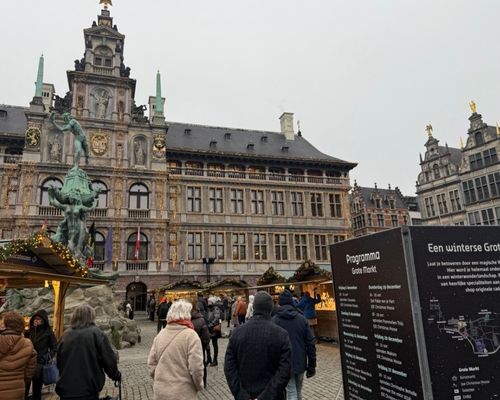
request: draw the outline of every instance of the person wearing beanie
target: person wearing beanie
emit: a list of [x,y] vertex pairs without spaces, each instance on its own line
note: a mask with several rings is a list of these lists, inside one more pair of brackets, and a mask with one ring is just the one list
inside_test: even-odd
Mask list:
[[316,363],[316,351],[312,331],[307,320],[294,305],[293,295],[290,291],[286,290],[279,295],[279,308],[272,319],[274,323],[287,331],[290,338],[292,349],[292,374],[290,379],[286,388],[287,400],[302,400],[302,390],[304,375],[306,371],[306,377],[310,378],[315,375]]
[[267,292],[259,291],[254,297],[253,316],[248,322],[235,329],[229,340],[225,357],[224,373],[229,387],[236,400],[262,399],[271,400],[286,400],[286,395],[285,389],[290,378],[292,363],[292,353],[289,335],[284,329],[271,322],[271,313],[273,309],[273,302],[271,297]]

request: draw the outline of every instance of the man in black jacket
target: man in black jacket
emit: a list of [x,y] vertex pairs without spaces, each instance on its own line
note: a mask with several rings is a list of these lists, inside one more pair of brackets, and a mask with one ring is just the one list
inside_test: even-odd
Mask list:
[[292,347],[292,375],[286,389],[287,395],[287,400],[302,400],[302,391],[304,372],[306,372],[306,377],[310,378],[315,375],[316,363],[316,352],[313,335],[307,319],[297,309],[293,304],[293,297],[291,292],[285,290],[279,297],[279,306],[273,318],[273,322],[287,331],[289,335]]
[[97,400],[105,382],[105,372],[111,380],[121,381],[121,374],[118,369],[117,362],[117,357],[111,346],[107,337],[100,329],[95,326],[95,311],[86,303],[76,308],[71,318],[71,326],[63,335],[57,351],[57,361],[60,377],[56,385],[56,392],[62,400]]
[[[30,328],[26,335],[32,342],[37,354],[37,366],[32,380],[32,400],[41,400],[42,396],[43,377],[42,374],[43,365],[47,364],[55,355],[57,347],[57,342],[54,334],[50,326],[47,312],[43,309],[38,311],[31,317],[29,326]],[[31,383],[31,381],[26,383],[26,397],[28,394]]]
[[158,314],[158,318],[157,333],[159,333],[161,329],[165,327],[167,324],[167,320],[166,320],[168,312],[172,303],[173,302],[169,299],[165,298],[160,301],[160,304],[157,313]]
[[290,340],[287,332],[271,322],[270,316],[273,306],[272,298],[268,293],[261,291],[254,296],[254,316],[246,323],[236,328],[230,338],[225,357],[224,370],[227,382],[235,400],[285,400],[285,388],[289,380],[291,372],[291,349]]

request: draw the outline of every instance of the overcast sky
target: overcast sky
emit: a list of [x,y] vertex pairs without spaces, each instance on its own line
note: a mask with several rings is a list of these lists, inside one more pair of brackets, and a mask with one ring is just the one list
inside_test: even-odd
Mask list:
[[[419,152],[425,152],[426,124],[431,123],[441,144],[458,147],[460,136],[466,137],[470,117],[469,100],[474,99],[485,121],[493,126],[500,118],[500,2],[496,0],[467,1],[459,0],[361,0],[357,1],[317,0],[114,0],[111,13],[120,32],[126,35],[124,54],[126,65],[131,67],[131,77],[137,79],[136,102],[145,105],[149,95],[154,95],[156,69],[161,70],[167,120],[240,128],[278,131],[281,112],[293,112],[300,121],[303,135],[324,153],[360,164],[350,174],[362,186],[399,186],[405,194],[413,194],[419,169]],[[65,70],[74,69],[74,60],[82,57],[84,49],[83,29],[89,27],[100,11],[99,0],[2,1],[0,32],[2,51],[0,71],[0,103],[27,106],[33,95],[38,58],[42,52],[45,57],[45,82],[53,83],[61,96],[68,90]]]

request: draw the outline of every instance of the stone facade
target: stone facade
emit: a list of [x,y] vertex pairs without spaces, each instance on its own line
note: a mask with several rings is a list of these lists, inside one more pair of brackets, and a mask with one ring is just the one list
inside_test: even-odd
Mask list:
[[498,154],[500,150],[500,137],[498,129],[483,122],[481,115],[474,111],[469,119],[470,124],[465,145],[460,149],[452,148],[447,146],[439,146],[439,141],[429,131],[429,137],[426,143],[426,153],[420,164],[422,170],[418,177],[417,186],[417,193],[422,215],[423,223],[430,225],[495,225],[500,223],[500,163],[498,159]]
[[[162,95],[149,97],[150,115],[145,115],[146,106],[138,106],[134,99],[136,83],[124,63],[124,35],[119,33],[108,10],[103,10],[91,27],[84,30],[85,47],[83,58],[75,61],[75,69],[67,72],[69,91],[63,99],[34,98],[29,107],[0,106],[0,233],[3,240],[26,236],[46,223],[49,230],[55,230],[62,217],[59,211],[48,204],[47,190],[52,185],[58,186],[73,162],[73,135],[56,132],[48,120],[50,108],[66,109],[79,121],[86,133],[90,151],[90,165],[82,165],[96,187],[101,190],[97,209],[90,214],[89,223],[96,222],[95,265],[105,271],[120,272],[115,292],[134,299],[136,309],[145,309],[147,291],[184,278],[204,281],[208,279],[205,258],[214,258],[210,267],[212,279],[231,277],[253,283],[271,265],[280,271],[292,272],[306,259],[310,258],[320,264],[328,264],[328,244],[350,236],[348,197],[349,171],[357,165],[321,153],[293,129],[293,113],[284,113],[281,119],[282,132],[265,132],[166,122],[162,107],[157,110],[155,104],[166,104]],[[49,84],[44,84],[44,93],[53,93],[55,89]],[[135,253],[138,233],[138,258]]]
[[378,188],[376,184],[374,188],[358,186],[355,182],[353,189],[350,194],[350,209],[353,232],[353,236],[362,236],[405,225],[410,225],[412,222],[409,212],[409,208],[405,199],[398,188],[392,189],[391,188],[385,189]]

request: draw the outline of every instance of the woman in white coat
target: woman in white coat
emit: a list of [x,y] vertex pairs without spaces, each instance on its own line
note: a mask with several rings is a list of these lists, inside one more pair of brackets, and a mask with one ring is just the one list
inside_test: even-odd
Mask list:
[[148,359],[149,372],[154,380],[153,386],[154,400],[196,400],[198,391],[203,390],[203,354],[201,342],[191,322],[191,313],[192,305],[184,300],[178,300],[172,304],[167,315],[167,325],[155,338]]

